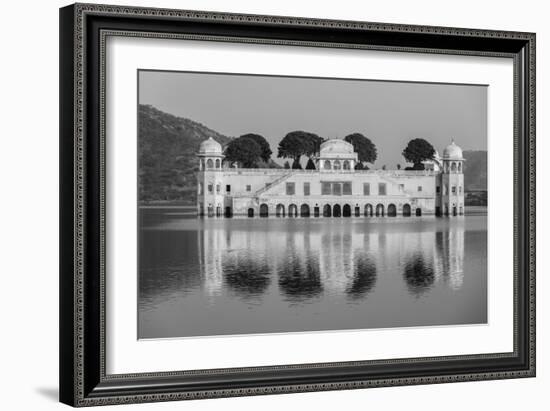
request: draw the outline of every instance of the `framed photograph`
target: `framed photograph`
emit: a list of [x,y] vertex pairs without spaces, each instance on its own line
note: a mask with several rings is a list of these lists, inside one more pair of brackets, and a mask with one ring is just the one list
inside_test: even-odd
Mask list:
[[60,399],[66,404],[81,406],[528,377],[535,377],[535,34],[529,33],[82,4],[60,9],[60,204],[61,208],[60,305]]

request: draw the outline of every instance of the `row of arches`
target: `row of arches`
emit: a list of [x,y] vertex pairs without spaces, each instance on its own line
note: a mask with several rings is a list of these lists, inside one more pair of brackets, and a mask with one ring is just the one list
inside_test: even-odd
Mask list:
[[339,170],[341,169],[346,170],[350,170],[354,168],[354,164],[353,161],[347,160],[340,162],[340,160],[324,160],[323,163],[323,169],[326,170]]
[[[357,206],[353,207],[348,204],[341,205],[337,204],[332,205],[326,204],[321,207],[317,206],[311,207],[307,204],[303,204],[299,207],[295,204],[291,204],[287,207],[283,204],[277,204],[274,211],[276,217],[327,217],[362,217],[382,217],[386,216],[395,218],[398,214],[396,204],[390,204],[386,207],[382,204],[373,205],[365,203],[364,207]],[[259,217],[269,217],[270,213],[269,206],[264,203],[259,206]],[[410,204],[404,204],[401,215],[405,217],[409,217],[414,213]],[[422,216],[422,209],[418,206],[414,211],[415,216]],[[247,213],[248,217],[254,217],[255,212],[254,208],[249,208]]]
[[446,173],[462,173],[462,163],[461,161],[457,161],[447,162],[447,160],[444,164],[443,171]]
[[222,162],[220,158],[214,159],[210,158],[206,159],[201,158],[199,162],[199,168],[200,170],[211,169],[221,169],[222,167]]

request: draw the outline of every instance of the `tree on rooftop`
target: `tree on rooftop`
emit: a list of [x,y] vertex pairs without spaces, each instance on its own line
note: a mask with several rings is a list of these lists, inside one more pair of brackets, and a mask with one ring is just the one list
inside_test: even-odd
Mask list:
[[257,168],[258,161],[260,160],[262,153],[262,149],[254,139],[242,137],[234,139],[226,146],[224,153],[226,161],[231,164],[238,163],[244,168]]
[[407,167],[407,169],[420,170],[424,170],[424,165],[422,162],[426,160],[432,159],[435,153],[434,147],[427,141],[424,139],[418,138],[410,141],[407,146],[402,153],[403,156],[408,162],[413,163],[413,167]]
[[293,164],[298,163],[302,155],[307,156],[310,158],[318,154],[323,139],[316,134],[304,131],[291,131],[280,141],[278,148],[278,158],[289,158],[293,160]]
[[352,144],[354,148],[354,150],[358,155],[358,163],[374,163],[377,158],[377,151],[376,147],[369,138],[360,133],[353,133],[348,135],[344,139],[345,141]]
[[261,150],[261,159],[265,162],[269,162],[272,152],[270,148],[270,146],[266,139],[262,136],[258,134],[252,133],[249,133],[242,135],[238,138],[245,138],[250,139],[256,142],[259,146]]

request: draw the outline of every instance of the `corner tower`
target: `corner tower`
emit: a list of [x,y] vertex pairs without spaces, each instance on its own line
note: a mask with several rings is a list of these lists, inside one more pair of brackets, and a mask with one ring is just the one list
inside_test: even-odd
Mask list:
[[197,186],[197,211],[199,216],[203,216],[207,215],[209,217],[222,216],[224,200],[223,193],[223,159],[224,157],[221,144],[211,137],[201,143],[197,155],[199,162],[199,170],[197,174],[198,183]]
[[464,160],[462,150],[454,141],[444,149],[441,161],[442,167],[440,177],[440,201],[441,207],[440,214],[447,216],[456,216],[464,214],[464,176],[463,172]]

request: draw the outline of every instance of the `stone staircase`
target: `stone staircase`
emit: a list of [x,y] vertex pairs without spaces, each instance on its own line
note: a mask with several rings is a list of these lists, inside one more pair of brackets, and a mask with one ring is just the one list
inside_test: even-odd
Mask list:
[[257,197],[264,193],[278,184],[284,181],[294,174],[293,172],[288,172],[281,176],[276,179],[268,185],[258,190],[254,193],[254,196]]

